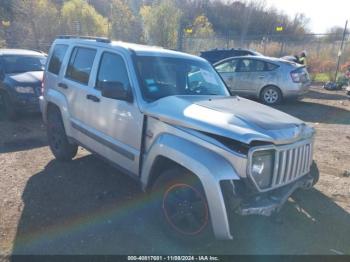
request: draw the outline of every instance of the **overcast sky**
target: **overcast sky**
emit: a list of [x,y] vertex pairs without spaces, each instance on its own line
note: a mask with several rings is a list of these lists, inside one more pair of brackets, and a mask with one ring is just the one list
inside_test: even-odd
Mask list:
[[323,33],[331,27],[336,25],[344,27],[346,19],[350,19],[350,0],[265,0],[269,6],[274,6],[278,9],[283,11],[287,14],[292,16],[296,13],[303,13],[311,19],[310,26],[311,30],[315,33]]

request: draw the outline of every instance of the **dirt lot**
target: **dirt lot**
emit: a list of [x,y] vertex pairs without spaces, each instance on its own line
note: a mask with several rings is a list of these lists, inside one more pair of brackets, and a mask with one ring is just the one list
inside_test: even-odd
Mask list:
[[221,242],[217,241],[201,247],[181,244],[168,239],[150,219],[147,209],[149,200],[138,188],[136,183],[96,157],[81,149],[78,156],[71,163],[60,163],[55,161],[47,146],[44,127],[39,116],[28,116],[15,123],[0,121],[0,255],[17,254],[184,254],[192,253],[219,254],[332,254],[343,253],[350,254],[350,177],[345,176],[345,171],[350,171],[350,101],[345,97],[344,92],[327,92],[315,87],[306,98],[298,102],[289,102],[279,108],[314,125],[317,130],[315,156],[321,175],[320,180],[315,189],[308,191],[298,191],[283,209],[278,220],[261,217],[236,217],[233,225],[236,229],[235,241]]

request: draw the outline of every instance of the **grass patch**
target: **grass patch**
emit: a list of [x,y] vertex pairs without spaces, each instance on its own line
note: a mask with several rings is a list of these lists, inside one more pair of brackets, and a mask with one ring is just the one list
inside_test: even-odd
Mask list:
[[313,78],[315,82],[327,82],[331,80],[330,77],[329,73],[317,73],[313,75],[312,78],[312,80]]

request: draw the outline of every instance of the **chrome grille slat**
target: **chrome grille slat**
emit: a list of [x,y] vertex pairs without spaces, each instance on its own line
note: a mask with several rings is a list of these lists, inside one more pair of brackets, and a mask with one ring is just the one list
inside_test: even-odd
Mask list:
[[279,176],[278,167],[279,161],[278,163],[279,159],[279,154],[276,154],[276,157],[275,162],[277,165],[274,170],[273,175],[275,181],[278,185]]
[[306,171],[307,155],[307,146],[306,144],[303,148],[302,168],[301,173],[303,173],[303,175]]
[[280,175],[282,178],[282,179],[283,184],[286,180],[287,179],[285,170],[286,166],[286,163],[287,151],[284,151],[280,153],[282,156],[281,166],[280,171]]
[[305,157],[305,150],[306,146],[304,145],[301,150],[302,154],[301,163],[300,170],[300,174],[303,174],[304,173]]
[[296,147],[294,150],[293,148],[293,156],[292,160],[293,164],[291,173],[289,181],[290,180],[294,180],[294,177],[296,173],[297,164],[298,156],[297,151],[298,151]]
[[280,184],[282,179],[283,179],[282,175],[284,175],[280,172],[281,168],[281,164],[282,158],[281,153],[278,153],[278,157],[279,155],[278,159],[279,163],[278,164],[278,168],[276,168],[277,172],[277,185]]
[[306,159],[305,172],[308,171],[310,164],[310,145],[307,145],[306,150]]
[[301,148],[298,148],[298,156],[297,171],[295,175],[295,179],[296,178],[301,174],[301,170],[303,157],[303,147],[299,147]]
[[293,153],[292,155],[293,151],[294,150],[287,150],[288,158],[287,156],[288,161],[286,174],[285,175],[287,179],[287,181],[289,181],[291,173],[292,163],[291,158],[292,160]]
[[306,174],[309,171],[312,159],[312,144],[303,144],[293,148],[277,149],[276,153],[275,162],[275,168],[272,180],[271,187],[277,187],[282,186],[291,182]]

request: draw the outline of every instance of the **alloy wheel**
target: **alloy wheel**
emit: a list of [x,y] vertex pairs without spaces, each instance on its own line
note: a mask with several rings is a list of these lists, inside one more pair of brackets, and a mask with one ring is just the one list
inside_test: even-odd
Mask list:
[[272,89],[268,89],[264,92],[263,97],[265,102],[269,104],[273,104],[277,102],[279,98],[279,94],[276,90]]
[[163,199],[163,212],[167,221],[171,226],[175,230],[180,233],[186,235],[196,235],[202,232],[203,229],[207,226],[208,222],[208,217],[209,213],[207,204],[205,199],[203,195],[195,188],[189,185],[185,184],[175,184],[168,189],[165,193]]

